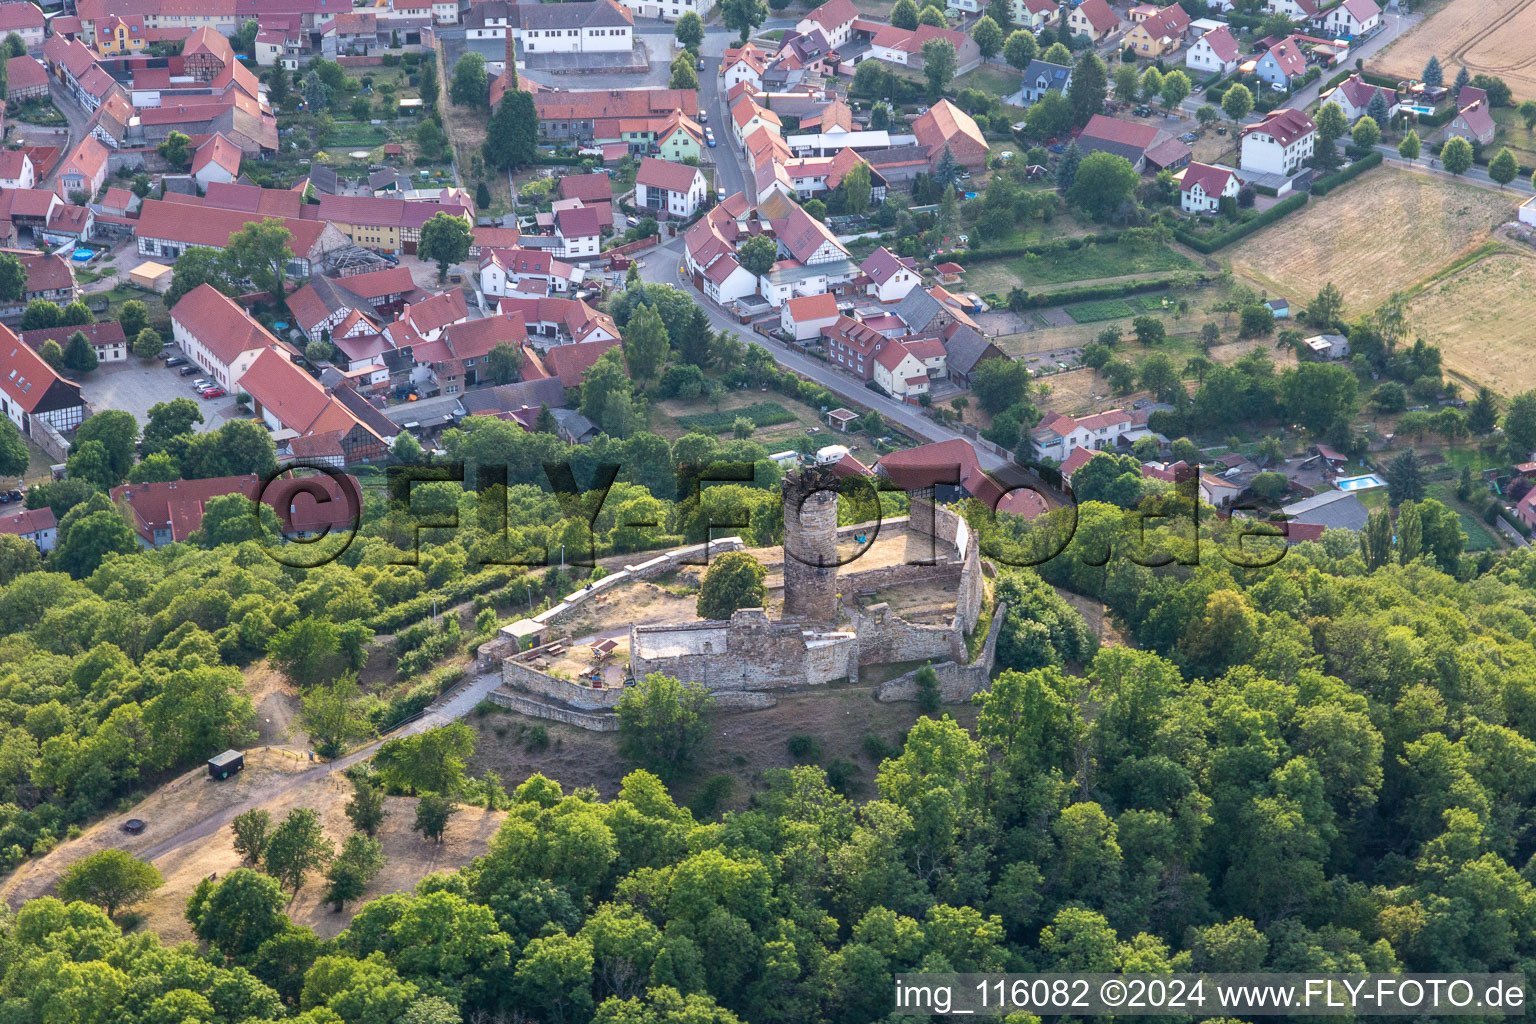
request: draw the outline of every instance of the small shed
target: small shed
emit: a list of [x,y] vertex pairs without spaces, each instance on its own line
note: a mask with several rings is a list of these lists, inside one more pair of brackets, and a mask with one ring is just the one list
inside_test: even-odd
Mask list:
[[130,271],[130,280],[134,285],[161,294],[166,293],[172,283],[173,271],[171,267],[151,261],[147,261]]
[[242,770],[244,765],[244,756],[242,752],[234,750],[227,750],[208,760],[207,767],[209,778],[222,780]]
[[501,628],[501,632],[515,641],[517,650],[525,651],[541,645],[546,628],[545,624],[526,617]]

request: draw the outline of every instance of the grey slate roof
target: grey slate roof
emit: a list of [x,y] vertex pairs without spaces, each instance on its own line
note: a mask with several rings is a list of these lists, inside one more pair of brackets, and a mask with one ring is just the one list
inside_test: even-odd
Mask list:
[[523,407],[537,407],[542,404],[550,406],[552,410],[565,407],[565,390],[559,379],[554,377],[532,381],[516,382],[487,389],[466,392],[459,395],[459,403],[466,414],[473,415],[513,411]]
[[1355,495],[1349,492],[1333,490],[1324,492],[1298,502],[1282,507],[1281,512],[1292,517],[1293,521],[1305,524],[1320,525],[1328,529],[1340,528],[1358,531],[1365,527],[1369,515],[1368,511]]
[[958,325],[956,330],[945,343],[947,368],[952,372],[968,375],[973,371],[976,365],[988,358],[1007,357],[1004,353],[988,339],[968,326]]
[[526,3],[518,5],[518,16],[521,27],[524,31],[567,30],[589,28],[616,28],[633,25],[624,15],[624,9],[606,0],[596,0],[595,2],[555,3]]

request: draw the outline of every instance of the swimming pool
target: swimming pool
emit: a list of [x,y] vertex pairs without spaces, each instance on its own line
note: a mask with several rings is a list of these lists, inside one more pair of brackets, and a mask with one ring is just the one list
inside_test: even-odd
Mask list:
[[1340,490],[1349,491],[1369,489],[1385,486],[1385,481],[1375,474],[1367,474],[1360,476],[1336,480],[1335,484]]
[[1419,105],[1408,105],[1402,108],[1418,115],[1425,116],[1433,115],[1435,112],[1435,108],[1431,106]]
[[87,248],[77,248],[72,255],[72,259],[77,262],[88,262],[95,257],[96,253],[92,250]]

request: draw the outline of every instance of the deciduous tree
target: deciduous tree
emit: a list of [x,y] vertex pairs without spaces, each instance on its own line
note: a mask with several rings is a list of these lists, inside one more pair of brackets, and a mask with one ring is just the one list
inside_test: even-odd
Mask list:
[[88,855],[74,862],[58,881],[59,894],[66,900],[79,900],[101,906],[110,918],[114,918],[118,909],[140,901],[165,883],[161,873],[152,865],[120,849],[108,848]]

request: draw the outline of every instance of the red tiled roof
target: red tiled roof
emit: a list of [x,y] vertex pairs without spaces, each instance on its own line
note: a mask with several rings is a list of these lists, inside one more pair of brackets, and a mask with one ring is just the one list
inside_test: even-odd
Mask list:
[[0,178],[11,180],[19,180],[23,176],[28,158],[25,152],[20,150],[0,150]]
[[23,2],[7,2],[0,5],[0,33],[18,32],[27,29],[42,29],[46,20],[42,11],[34,4]]
[[1230,62],[1238,59],[1241,52],[1237,43],[1231,34],[1228,26],[1222,25],[1205,33],[1201,38],[1210,46],[1218,59],[1224,63]]
[[277,345],[277,340],[239,305],[209,284],[202,284],[185,295],[171,311],[172,318],[197,339],[217,358],[227,366],[235,362],[242,352],[269,349]]
[[903,268],[916,273],[917,265],[915,260],[898,256],[882,245],[873,252],[860,265],[860,270],[871,278],[876,284],[882,284]]
[[408,267],[396,266],[391,268],[340,278],[339,283],[359,296],[372,300],[395,294],[407,295],[417,289]]
[[786,306],[792,319],[797,322],[838,316],[838,309],[835,296],[827,293],[817,295],[796,297],[788,300]]
[[1095,139],[1143,149],[1152,144],[1159,132],[1157,125],[1127,121],[1100,114],[1092,116],[1081,132],[1080,138]]
[[43,507],[0,515],[0,534],[21,535],[33,534],[56,528],[57,521],[50,506]]
[[1088,21],[1096,33],[1104,33],[1117,27],[1120,20],[1118,16],[1106,0],[1085,0],[1077,9]]
[[78,386],[57,374],[41,357],[38,353],[26,345],[8,328],[0,324],[0,387],[12,401],[28,413],[34,411],[41,400],[56,382],[64,381],[78,391]]
[[805,15],[805,19],[813,22],[829,32],[834,29],[850,23],[859,17],[859,12],[852,0],[831,0]]
[[194,175],[210,164],[215,164],[233,175],[238,175],[242,156],[241,149],[223,135],[216,132],[196,150],[192,164],[191,170]]
[[647,157],[642,159],[636,178],[636,184],[663,189],[671,192],[686,193],[691,190],[700,171],[697,167],[655,158]]
[[1191,161],[1183,172],[1181,182],[1181,191],[1189,192],[1197,181],[1208,196],[1219,197],[1233,176],[1232,172],[1227,169]]
[[581,238],[597,236],[601,234],[601,226],[596,210],[588,207],[560,210],[555,215],[557,233],[564,238]]
[[[328,527],[339,529],[349,528],[362,505],[360,485],[351,475],[338,479],[326,474],[297,479],[286,474],[263,487],[256,474],[143,484],[124,484],[110,490],[114,503],[126,503],[134,515],[136,531],[152,544],[156,529],[170,529],[172,541],[183,541],[200,528],[207,502],[218,497],[239,493],[251,501],[259,497],[274,510],[284,531],[312,532]],[[319,486],[329,498],[328,502],[317,500],[311,489]]]
[[556,346],[546,351],[542,358],[552,375],[559,378],[564,387],[573,388],[581,386],[583,374],[607,352],[619,344],[617,340],[582,342]]
[[30,56],[11,57],[7,62],[7,72],[9,88],[13,94],[18,91],[47,85],[48,79],[47,69],[38,61]]
[[[145,199],[141,207],[138,236],[175,241],[185,244],[224,248],[232,235],[248,223],[257,223],[264,219],[261,214],[211,207],[205,204],[196,214],[189,215],[184,203]],[[297,256],[309,256],[327,226],[324,221],[281,218],[292,236],[290,247]]]
[[1247,126],[1241,130],[1244,136],[1253,132],[1263,132],[1271,135],[1279,145],[1285,146],[1315,130],[1314,121],[1301,111],[1287,108],[1270,112],[1261,123]]

